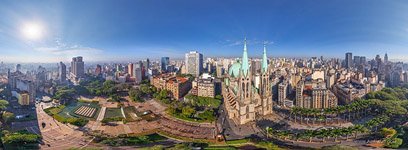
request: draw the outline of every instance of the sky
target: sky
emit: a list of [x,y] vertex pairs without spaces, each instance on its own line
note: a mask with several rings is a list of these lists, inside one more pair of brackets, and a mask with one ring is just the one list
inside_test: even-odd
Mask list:
[[[206,57],[238,57],[242,55],[244,37],[248,42],[248,52],[250,57],[261,57],[263,43],[267,43],[267,52],[269,57],[303,57],[318,56],[343,58],[345,52],[351,52],[355,55],[362,55],[372,58],[377,54],[383,55],[387,52],[390,58],[396,60],[408,60],[408,1],[400,0],[312,0],[182,0],[50,0],[46,1],[20,0],[0,0],[0,60],[7,62],[51,62],[68,61],[74,56],[83,56],[85,61],[132,61],[146,58],[157,59],[163,56],[168,56],[172,58],[183,58],[184,54],[192,50],[198,51]],[[33,23],[37,28],[33,31],[27,33],[27,28],[33,27]],[[31,37],[38,32],[41,36]]]

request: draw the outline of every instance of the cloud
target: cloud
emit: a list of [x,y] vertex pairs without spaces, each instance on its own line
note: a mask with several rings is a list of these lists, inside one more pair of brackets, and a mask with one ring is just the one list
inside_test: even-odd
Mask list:
[[87,47],[83,47],[76,45],[69,47],[39,47],[34,49],[41,52],[44,52],[58,55],[63,54],[81,53],[98,53],[102,51],[102,50],[94,48]]
[[69,43],[65,42],[58,38],[56,40],[47,46],[35,47],[34,50],[41,52],[42,52],[55,55],[70,55],[97,54],[103,51],[100,49],[88,47],[77,44]]

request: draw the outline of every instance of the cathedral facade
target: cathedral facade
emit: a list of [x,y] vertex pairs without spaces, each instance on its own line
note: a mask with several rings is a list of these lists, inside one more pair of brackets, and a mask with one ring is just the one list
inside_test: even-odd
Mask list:
[[246,41],[245,39],[244,46],[244,51],[240,62],[235,62],[233,65],[229,67],[228,72],[224,81],[223,88],[224,104],[229,118],[233,120],[237,124],[245,124],[252,121],[255,121],[257,117],[265,115],[272,114],[272,94],[270,74],[266,52],[266,47],[264,44],[263,56],[262,58],[260,70],[253,69],[249,60],[247,50]]

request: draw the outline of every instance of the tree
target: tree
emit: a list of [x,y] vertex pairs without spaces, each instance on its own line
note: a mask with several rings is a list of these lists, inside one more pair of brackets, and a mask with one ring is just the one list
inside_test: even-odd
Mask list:
[[266,130],[267,138],[269,138],[269,135],[273,133],[273,128],[272,128],[268,126],[267,128],[266,126]]
[[216,95],[215,98],[215,99],[222,100],[224,98],[220,95]]
[[384,145],[385,147],[397,149],[401,144],[402,146],[403,140],[399,138],[387,138],[384,143]]
[[140,87],[140,91],[144,94],[148,95],[152,94],[152,91],[150,87],[148,86],[150,85],[145,84],[141,84]]
[[129,94],[129,98],[133,101],[139,102],[143,102],[142,98],[141,100],[142,93],[141,91],[137,89],[131,88],[128,93]]
[[2,118],[5,123],[8,123],[13,120],[15,116],[14,115],[12,112],[5,112],[2,114]]
[[187,107],[183,107],[182,110],[182,115],[185,117],[190,117],[196,112],[195,109],[190,106],[185,106]]
[[198,117],[203,120],[206,120],[212,122],[216,120],[214,113],[214,111],[212,110],[206,110],[203,112],[198,114]]
[[394,129],[390,128],[382,128],[380,132],[381,134],[382,135],[386,138],[392,137],[398,132]]
[[11,133],[4,135],[3,139],[4,139],[3,143],[14,144],[20,144],[35,143],[42,137],[38,135],[30,133],[24,130],[23,131],[19,131],[14,133]]
[[177,109],[172,106],[169,106],[166,110],[168,114],[175,114],[177,111]]
[[1,111],[5,109],[6,109],[9,104],[8,101],[4,100],[0,100],[0,111]]

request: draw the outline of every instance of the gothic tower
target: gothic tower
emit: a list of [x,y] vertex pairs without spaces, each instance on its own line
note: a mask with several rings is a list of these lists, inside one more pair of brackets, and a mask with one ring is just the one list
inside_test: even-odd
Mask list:
[[271,114],[272,112],[272,94],[270,82],[270,77],[268,63],[266,52],[266,45],[264,44],[263,54],[261,68],[261,75],[260,90],[260,94],[262,102],[263,113],[264,115]]
[[241,99],[244,104],[248,104],[251,103],[251,98],[252,90],[251,92],[252,87],[251,82],[252,84],[251,78],[252,80],[252,74],[250,71],[248,56],[247,51],[246,40],[245,38],[244,45],[244,50],[242,58],[242,66],[240,71],[240,75],[239,84],[241,92]]

